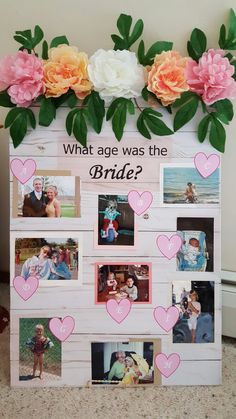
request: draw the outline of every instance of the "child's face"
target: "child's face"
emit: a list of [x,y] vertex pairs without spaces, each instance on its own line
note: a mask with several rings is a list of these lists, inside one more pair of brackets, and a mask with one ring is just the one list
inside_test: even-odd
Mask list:
[[190,297],[191,301],[197,301],[197,294],[196,293],[192,293],[191,295],[190,293]]
[[37,328],[35,329],[36,333],[37,338],[38,337],[42,337],[43,335],[43,329],[41,328]]
[[125,360],[126,367],[132,367],[133,365],[133,361],[131,359],[127,358]]
[[134,283],[133,279],[132,278],[128,278],[126,282],[126,283],[128,287],[132,287]]

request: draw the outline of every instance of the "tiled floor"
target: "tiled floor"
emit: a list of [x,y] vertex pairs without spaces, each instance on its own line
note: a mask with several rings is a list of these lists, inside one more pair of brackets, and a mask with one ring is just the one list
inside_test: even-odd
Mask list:
[[[36,418],[45,419],[143,419],[236,419],[236,340],[224,338],[223,343],[223,385],[216,387],[165,387],[125,389],[90,388],[32,389],[10,389],[9,384],[9,327],[0,336],[0,419],[32,419]],[[8,306],[9,302],[7,285],[0,285],[0,304]]]

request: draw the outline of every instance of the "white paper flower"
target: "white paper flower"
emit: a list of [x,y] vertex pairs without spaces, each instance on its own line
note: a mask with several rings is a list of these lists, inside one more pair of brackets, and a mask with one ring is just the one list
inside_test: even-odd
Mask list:
[[88,71],[89,77],[94,86],[94,90],[98,92],[103,99],[108,100],[112,99],[114,97],[118,97],[131,98],[140,96],[142,90],[145,85],[144,68],[138,64],[135,53],[125,50],[119,51],[99,49],[89,60]]

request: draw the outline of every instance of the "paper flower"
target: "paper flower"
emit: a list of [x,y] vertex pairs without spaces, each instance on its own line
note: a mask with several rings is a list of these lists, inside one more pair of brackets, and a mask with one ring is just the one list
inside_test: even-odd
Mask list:
[[168,51],[156,55],[154,62],[149,72],[148,77],[148,83],[147,88],[150,92],[154,93],[161,102],[163,106],[167,106],[175,102],[176,99],[180,98],[182,93],[189,90],[189,88],[186,80],[185,71],[186,64],[188,59],[181,56],[178,52],[174,51]]
[[138,64],[135,53],[126,50],[118,51],[110,50],[106,51],[100,48],[90,59],[88,69],[89,77],[93,84],[96,91],[99,92],[100,96],[108,101],[115,97],[121,97],[128,98],[137,97],[141,95],[142,88],[145,86],[144,73],[144,68]]
[[26,50],[17,52],[15,55],[8,55],[0,61],[0,90],[4,90],[8,88],[8,93],[10,96],[12,103],[22,107],[29,107],[32,101],[43,93],[43,74],[42,61],[33,54],[29,54]]
[[206,105],[210,105],[219,100],[227,98],[228,99],[234,99],[236,96],[236,82],[233,78],[234,70],[234,66],[231,65],[228,58],[224,57],[225,52],[221,49],[213,50],[215,49],[210,49],[203,54],[198,63],[193,60],[189,61],[186,68],[186,75],[190,90],[202,96],[202,99]]
[[91,92],[92,86],[91,82],[88,79],[87,64],[88,66],[88,58],[86,54],[78,51],[76,47],[65,45],[63,44],[49,50],[48,54],[49,58],[44,64],[44,73],[45,97],[58,97],[67,92],[71,88],[79,99],[84,99]]

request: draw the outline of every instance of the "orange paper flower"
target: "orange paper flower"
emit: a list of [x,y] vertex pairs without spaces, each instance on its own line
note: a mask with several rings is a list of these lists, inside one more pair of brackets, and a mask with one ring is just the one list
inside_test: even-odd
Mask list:
[[66,45],[62,44],[55,48],[51,48],[48,53],[49,58],[44,64],[44,73],[45,97],[58,97],[67,92],[71,88],[79,99],[84,99],[91,92],[92,84],[88,78],[87,66],[88,64],[88,58],[86,54],[78,51],[76,47]]
[[163,106],[167,106],[175,102],[175,100],[179,98],[182,93],[189,90],[185,75],[185,70],[188,59],[183,57],[176,51],[167,51],[160,54],[156,55],[154,62],[149,72],[148,77],[148,84],[147,88],[150,92],[154,93],[161,102]]

